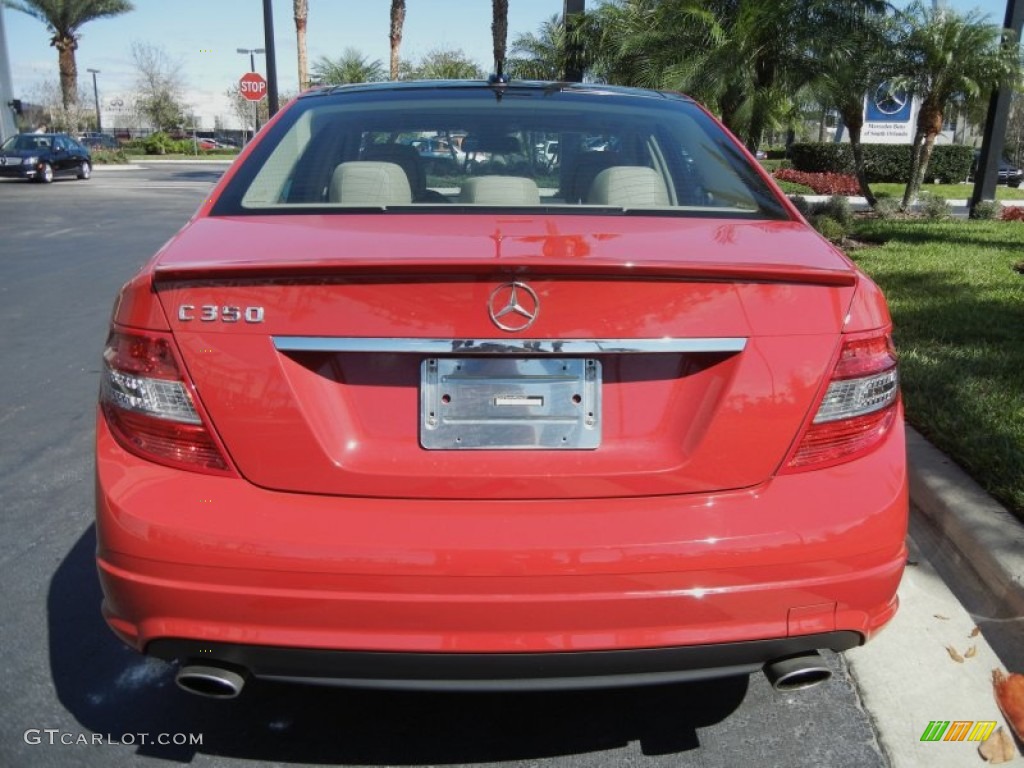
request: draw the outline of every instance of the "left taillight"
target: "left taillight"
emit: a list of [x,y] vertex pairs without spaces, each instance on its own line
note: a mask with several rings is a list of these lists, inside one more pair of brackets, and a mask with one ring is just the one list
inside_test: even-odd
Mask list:
[[216,474],[233,474],[223,453],[197,409],[190,389],[176,358],[170,334],[155,332],[124,332],[115,330],[110,333],[103,354],[104,364],[100,392],[100,404],[111,432],[120,445],[130,452],[153,461],[178,468]]
[[870,451],[890,430],[898,413],[899,393],[898,359],[889,333],[856,334],[845,339],[825,392],[814,416],[784,466],[783,473],[823,468],[854,459]]

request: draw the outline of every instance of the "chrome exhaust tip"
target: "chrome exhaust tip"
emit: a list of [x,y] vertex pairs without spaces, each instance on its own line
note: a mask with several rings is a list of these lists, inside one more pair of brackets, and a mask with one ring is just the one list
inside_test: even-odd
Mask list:
[[768,680],[774,689],[778,691],[792,691],[806,689],[827,681],[832,677],[832,672],[817,651],[772,661],[764,665],[764,672]]
[[247,674],[244,670],[238,671],[221,667],[194,665],[189,665],[180,668],[175,677],[176,684],[184,691],[209,698],[220,699],[234,699],[241,693],[246,681]]

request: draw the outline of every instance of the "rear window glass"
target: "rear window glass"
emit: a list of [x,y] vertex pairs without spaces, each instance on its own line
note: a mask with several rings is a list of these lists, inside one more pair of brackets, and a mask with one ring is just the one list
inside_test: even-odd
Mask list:
[[482,85],[476,86],[343,91],[300,98],[262,140],[221,197],[212,214],[379,211],[428,212],[501,208],[556,209],[560,212],[630,213],[758,218],[788,218],[777,197],[721,129],[695,105],[681,98],[511,86],[500,94]]

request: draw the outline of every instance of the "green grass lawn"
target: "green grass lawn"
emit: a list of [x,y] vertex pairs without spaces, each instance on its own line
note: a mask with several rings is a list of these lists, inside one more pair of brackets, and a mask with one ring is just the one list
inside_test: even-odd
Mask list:
[[943,222],[869,220],[857,223],[853,237],[882,245],[854,250],[851,255],[885,290],[894,321],[908,421],[968,471],[988,491],[1024,520],[1024,277],[1013,266],[1024,267],[1024,222],[957,221]]
[[[969,199],[973,192],[973,184],[924,184],[921,189],[948,199]],[[905,185],[896,183],[875,183],[871,185],[872,192],[876,195],[883,193],[902,198],[905,190]],[[1024,188],[1012,188],[1005,185],[996,186],[996,200],[1024,200]]]

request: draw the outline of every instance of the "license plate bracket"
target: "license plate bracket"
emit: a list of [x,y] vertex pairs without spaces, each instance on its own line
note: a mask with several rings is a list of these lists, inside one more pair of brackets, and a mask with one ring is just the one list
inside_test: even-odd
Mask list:
[[421,388],[420,441],[423,448],[433,450],[510,449],[527,450],[594,450],[601,443],[601,365],[599,360],[586,358],[510,357],[480,357],[467,358],[427,358],[421,364]]

